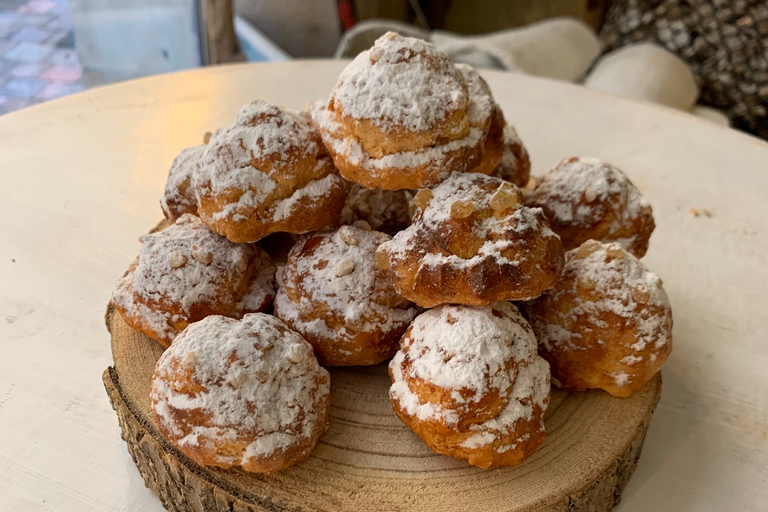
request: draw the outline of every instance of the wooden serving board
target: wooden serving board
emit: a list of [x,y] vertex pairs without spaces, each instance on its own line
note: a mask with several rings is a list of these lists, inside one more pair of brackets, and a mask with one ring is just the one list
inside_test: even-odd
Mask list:
[[310,459],[271,476],[199,466],[170,445],[159,433],[150,414],[149,391],[155,364],[163,349],[158,343],[131,329],[110,306],[105,319],[111,335],[114,365],[104,372],[103,379],[128,448],[147,486],[157,495],[167,509],[174,512],[275,511],[417,511],[421,512],[518,511],[611,511],[636,466],[650,419],[662,389],[659,374],[629,399],[615,398],[601,391],[569,393],[554,388],[546,417],[547,439],[544,445],[519,467],[483,471],[458,460],[433,453],[394,416],[388,396],[389,379],[385,366],[331,369],[332,397],[330,429],[320,440]]

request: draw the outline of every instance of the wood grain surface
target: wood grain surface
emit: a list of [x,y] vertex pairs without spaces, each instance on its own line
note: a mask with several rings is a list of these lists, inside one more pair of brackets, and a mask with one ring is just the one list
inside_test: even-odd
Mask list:
[[385,366],[331,369],[332,395],[331,424],[308,461],[272,475],[253,475],[242,471],[201,467],[172,447],[159,433],[150,414],[149,392],[155,364],[162,352],[162,346],[130,328],[110,306],[105,319],[111,333],[114,366],[105,371],[103,379],[120,424],[122,435],[147,485],[170,511],[223,512],[234,510],[253,511],[355,511],[368,510],[464,512],[473,510],[598,512],[611,510],[619,500],[623,489],[635,469],[652,412],[660,396],[661,379],[658,375],[637,393],[628,399],[615,398],[601,391],[567,393],[553,388],[551,403],[546,416],[547,442],[529,459],[516,468],[502,468],[485,471],[458,460],[433,453],[395,417],[387,393],[390,383]]
[[234,12],[232,0],[203,0],[202,7],[207,44],[209,64],[213,65],[244,61],[244,57],[239,49],[239,44],[234,27]]

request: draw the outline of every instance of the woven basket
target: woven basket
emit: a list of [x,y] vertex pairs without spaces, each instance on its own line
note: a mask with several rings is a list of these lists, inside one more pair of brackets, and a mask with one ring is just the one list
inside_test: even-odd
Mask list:
[[768,2],[764,0],[618,0],[609,10],[600,33],[600,38],[607,52],[631,43],[642,41],[656,42],[680,57],[690,65],[701,89],[700,102],[726,112],[735,127],[752,133],[768,141]]

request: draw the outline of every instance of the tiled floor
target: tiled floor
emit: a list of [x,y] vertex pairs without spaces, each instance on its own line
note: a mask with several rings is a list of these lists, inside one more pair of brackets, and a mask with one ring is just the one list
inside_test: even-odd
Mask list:
[[76,92],[84,89],[81,69],[74,48],[74,41],[67,0],[0,0],[0,114]]

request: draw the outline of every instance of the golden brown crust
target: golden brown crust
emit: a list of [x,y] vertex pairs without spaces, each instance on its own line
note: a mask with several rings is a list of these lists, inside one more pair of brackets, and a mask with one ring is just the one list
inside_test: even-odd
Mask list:
[[467,111],[470,101],[470,92],[460,70],[452,64],[449,58],[429,43],[390,32],[378,39],[370,50],[363,53],[342,72],[331,94],[328,106],[346,133],[360,141],[363,151],[375,158],[398,153],[415,151],[465,137],[469,130]]
[[198,211],[203,221],[214,231],[225,236],[233,242],[252,242],[278,231],[300,234],[337,225],[346,195],[346,183],[338,174],[320,139],[318,132],[306,115],[295,114],[259,101],[243,107],[233,125],[214,134],[204,152],[193,182],[198,199]]
[[672,348],[672,318],[671,309],[660,279],[645,268],[639,260],[615,243],[605,244],[588,240],[578,248],[566,253],[566,263],[560,280],[557,285],[527,306],[528,316],[540,343],[540,353],[551,365],[553,377],[565,388],[578,391],[594,388],[602,389],[616,396],[626,397],[639,389],[663,366]]
[[566,250],[572,249],[591,239],[607,242],[616,241],[637,257],[642,257],[647,251],[650,237],[655,227],[651,206],[622,171],[610,164],[591,158],[570,157],[565,159],[556,167],[537,179],[536,187],[526,196],[526,205],[543,208],[552,228],[560,237]]
[[373,365],[391,357],[397,349],[397,343],[415,314],[415,309],[394,291],[389,275],[375,266],[374,254],[379,244],[391,238],[386,234],[351,226],[342,226],[338,231],[313,234],[299,241],[291,251],[278,276],[279,289],[275,302],[275,315],[303,336],[312,345],[322,365]]
[[[540,426],[544,413],[539,406],[535,404],[531,405],[533,419],[516,422],[512,428],[508,429],[500,439],[491,444],[475,448],[468,448],[461,445],[473,434],[465,432],[459,433],[447,431],[439,425],[429,422],[414,421],[399,403],[394,403],[393,408],[395,415],[426,443],[431,450],[437,453],[465,460],[471,465],[484,469],[489,469],[493,467],[506,467],[518,465],[531,455],[544,443],[546,436],[545,432]],[[515,446],[502,452],[498,449],[511,444]]]
[[[335,114],[336,119],[344,133],[359,140],[363,150],[373,158],[379,159],[385,156],[403,152],[418,151],[439,144],[443,141],[457,139],[467,136],[469,129],[469,124],[466,120],[466,110],[457,110],[450,113],[443,119],[437,121],[429,130],[417,131],[411,130],[403,126],[396,125],[383,129],[370,119],[357,119],[344,113],[343,108],[335,102],[331,96],[327,109]],[[457,87],[466,90],[466,85],[457,80]]]
[[173,161],[169,169],[163,196],[160,201],[162,211],[167,220],[172,223],[185,214],[197,215],[197,199],[192,184],[192,178],[205,148],[204,144],[183,149]]
[[396,153],[379,159],[375,159],[364,153],[354,139],[345,136],[338,123],[326,110],[321,108],[312,111],[322,129],[323,140],[336,166],[343,177],[364,187],[388,190],[416,189],[438,183],[453,171],[461,172],[468,171],[478,166],[482,160],[482,145],[484,141],[484,134],[477,129],[464,139],[441,145],[438,149],[428,148],[408,153]]
[[[390,33],[377,40],[373,48],[361,54],[342,73],[326,105],[316,105],[312,114],[320,127],[323,139],[342,176],[365,187],[389,190],[413,189],[437,184],[453,172],[463,172],[475,169],[479,172],[491,172],[501,157],[501,131],[503,116],[492,100],[489,89],[476,72],[465,66],[454,66],[447,56],[428,43]],[[489,137],[493,117],[494,133]]]
[[307,342],[272,316],[252,313],[239,321],[219,316],[212,316],[185,329],[159,360],[152,380],[151,401],[153,416],[161,434],[198,464],[223,468],[240,467],[246,471],[265,473],[275,472],[308,458],[317,441],[327,428],[330,405],[329,375],[316,361]]
[[549,372],[547,363],[536,355],[536,340],[530,327],[514,306],[506,301],[482,308],[459,306],[444,306],[425,312],[417,318],[403,337],[399,351],[389,365],[393,382],[390,393],[395,414],[435,452],[467,460],[471,464],[483,468],[517,465],[544,441],[543,415],[549,400]]
[[409,226],[411,221],[410,202],[413,196],[413,192],[409,190],[392,190],[368,189],[356,184],[351,184],[345,205],[342,211],[341,224],[353,224],[357,221],[364,221],[374,230],[393,235]]
[[502,110],[495,104],[491,116],[491,121],[484,139],[480,165],[470,171],[483,174],[493,174],[494,170],[499,166],[505,149],[504,128],[506,124]]
[[452,169],[459,172],[467,171],[481,162],[480,152],[473,148],[465,147],[460,147],[454,150],[448,151],[438,158],[431,159],[425,163],[416,165],[392,166],[375,174],[361,168],[357,161],[351,161],[333,148],[329,149],[340,172],[347,179],[368,188],[379,188],[387,190],[415,189],[439,183],[447,169]]
[[530,177],[531,164],[529,155],[525,147],[517,134],[515,128],[511,125],[506,125],[503,129],[503,140],[502,155],[497,166],[490,174],[505,180],[521,188],[527,187]]
[[111,299],[112,304],[130,326],[167,347],[188,324],[212,315],[239,317],[250,312],[269,311],[275,294],[274,264],[266,253],[254,244],[234,244],[208,230],[196,216],[184,215],[174,224],[161,231],[143,237],[143,245],[138,256],[118,283]]
[[421,192],[413,199],[418,209],[411,226],[380,247],[378,258],[382,266],[389,268],[396,289],[400,294],[424,308],[446,303],[485,305],[502,300],[529,300],[555,284],[563,263],[563,254],[559,239],[550,229],[542,210],[521,207],[522,195],[516,187],[497,178],[474,174],[457,174],[434,189]]

